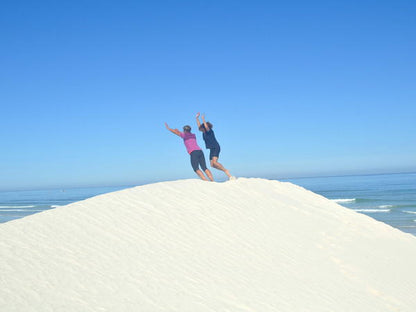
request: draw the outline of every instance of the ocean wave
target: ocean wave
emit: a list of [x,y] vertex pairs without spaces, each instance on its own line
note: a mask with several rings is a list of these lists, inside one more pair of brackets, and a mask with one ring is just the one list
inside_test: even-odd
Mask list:
[[396,206],[392,205],[381,205],[379,206],[377,207],[382,209],[385,208],[392,208]]
[[402,208],[416,208],[416,205],[414,204],[401,204],[403,205],[398,205],[395,207]]
[[359,212],[389,212],[392,210],[390,209],[354,209],[354,211]]
[[337,203],[340,203],[353,202],[357,200],[354,198],[352,199],[331,199],[331,201],[333,201]]
[[355,202],[360,203],[366,203],[380,201],[380,199],[376,199],[364,198],[357,198],[356,197]]
[[4,205],[0,205],[0,209],[5,208],[33,208],[36,206],[34,205],[8,205],[2,206]]
[[61,207],[61,205],[52,205],[49,207],[54,208]]
[[402,212],[412,214],[416,214],[416,211],[405,211],[405,210]]
[[0,213],[5,212],[39,212],[44,210],[38,209],[0,209]]

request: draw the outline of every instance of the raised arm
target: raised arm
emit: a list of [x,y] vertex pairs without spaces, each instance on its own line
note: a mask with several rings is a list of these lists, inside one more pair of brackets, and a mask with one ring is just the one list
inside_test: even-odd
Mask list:
[[196,119],[198,127],[198,129],[201,125],[200,121],[199,120],[200,113],[198,112],[196,115]]
[[165,127],[171,132],[179,136],[180,136],[180,131],[177,129],[171,129],[165,121]]

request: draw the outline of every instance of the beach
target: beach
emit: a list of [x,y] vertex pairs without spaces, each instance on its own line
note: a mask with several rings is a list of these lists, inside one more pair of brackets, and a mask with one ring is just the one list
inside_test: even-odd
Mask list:
[[416,310],[416,275],[413,269],[416,258],[416,238],[386,224],[341,206],[335,202],[291,183],[260,179],[239,178],[235,181],[212,183],[191,179],[150,184],[104,194],[0,224],[0,268],[2,275],[0,282],[0,309],[6,311],[408,311]]

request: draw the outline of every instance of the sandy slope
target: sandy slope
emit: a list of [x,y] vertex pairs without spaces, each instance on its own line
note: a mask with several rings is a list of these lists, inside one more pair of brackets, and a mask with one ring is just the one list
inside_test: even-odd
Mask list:
[[352,211],[293,184],[259,179],[240,179],[235,181],[212,183],[195,180],[184,180],[147,185],[103,195],[0,225],[0,311],[121,311],[167,311],[190,312],[219,311],[251,311],[255,312],[298,311],[416,311],[416,238],[370,218]]

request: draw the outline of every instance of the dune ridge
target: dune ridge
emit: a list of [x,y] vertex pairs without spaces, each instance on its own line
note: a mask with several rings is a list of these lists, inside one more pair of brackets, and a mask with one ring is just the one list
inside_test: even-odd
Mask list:
[[416,238],[368,217],[345,208],[332,201],[291,183],[260,179],[240,178],[234,181],[212,183],[191,179],[150,184],[106,194],[6,223],[0,225],[0,311],[170,311],[187,312],[226,311],[263,311],[416,311],[416,274],[414,267],[416,260]]

